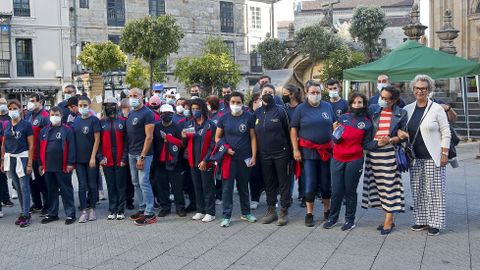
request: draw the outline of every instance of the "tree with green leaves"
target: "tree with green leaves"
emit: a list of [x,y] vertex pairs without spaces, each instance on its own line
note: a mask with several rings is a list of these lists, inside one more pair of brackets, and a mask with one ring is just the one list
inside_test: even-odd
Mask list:
[[121,37],[120,45],[123,50],[128,53],[147,62],[149,66],[149,75],[150,87],[153,86],[155,72],[157,72],[160,67],[159,63],[164,60],[172,53],[177,53],[179,48],[179,44],[184,35],[181,29],[177,24],[175,19],[170,15],[162,15],[164,16],[153,17],[149,16],[135,20],[130,21],[126,24]]
[[209,37],[204,41],[204,45],[202,50],[203,54],[198,57],[185,57],[177,60],[174,72],[175,77],[182,83],[186,85],[191,85],[195,83],[203,84],[205,92],[201,95],[207,95],[211,93],[217,93],[223,84],[228,83],[233,86],[237,85],[240,80],[240,72],[239,65],[235,63],[228,52],[228,47],[226,46],[221,38],[217,38]]
[[88,69],[92,70],[94,73],[99,74],[110,71],[116,70],[124,67],[127,61],[127,57],[120,47],[110,41],[98,43],[93,43],[87,44],[78,56],[78,60]]
[[285,43],[276,38],[268,38],[258,44],[256,49],[261,56],[262,62],[262,66],[266,69],[274,70],[282,68],[283,59],[286,53],[285,48]]
[[329,29],[324,27],[318,23],[313,25],[305,27],[299,30],[295,35],[294,40],[297,45],[298,51],[305,56],[307,56],[314,62],[323,60],[327,58],[329,53],[337,48],[341,44],[341,40]]
[[328,58],[323,62],[323,66],[320,72],[320,81],[326,81],[329,79],[343,80],[343,70],[355,67],[364,63],[364,55],[360,52],[353,51],[349,49],[346,45],[343,45],[329,53]]
[[377,46],[379,38],[388,24],[385,13],[380,7],[374,6],[360,6],[355,8],[351,22],[350,33],[353,38],[357,38],[363,44],[364,48],[364,52],[368,59],[370,60],[374,59],[375,55],[378,50]]

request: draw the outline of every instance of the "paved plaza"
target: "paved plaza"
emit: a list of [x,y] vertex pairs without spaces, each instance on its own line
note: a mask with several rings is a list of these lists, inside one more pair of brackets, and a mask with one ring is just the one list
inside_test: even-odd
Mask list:
[[[447,189],[447,228],[440,236],[430,237],[424,232],[417,233],[410,230],[412,215],[410,209],[396,217],[396,230],[388,236],[381,236],[375,228],[382,222],[382,213],[377,210],[358,210],[357,215],[357,227],[349,232],[342,232],[339,226],[327,231],[321,227],[317,218],[317,226],[310,228],[303,226],[305,209],[300,208],[295,196],[295,205],[290,212],[290,223],[284,227],[274,225],[250,224],[239,220],[238,202],[237,201],[231,228],[220,228],[219,220],[206,224],[190,220],[191,214],[186,218],[180,218],[174,215],[159,219],[157,224],[137,228],[131,221],[106,221],[107,201],[101,201],[97,214],[100,219],[93,222],[65,226],[63,221],[41,226],[39,217],[35,214],[31,227],[19,228],[13,224],[18,212],[18,199],[14,208],[4,208],[5,217],[0,220],[0,269],[215,269],[409,269],[480,269],[480,161],[474,158],[478,151],[478,143],[465,143],[459,149],[460,169],[448,168]],[[404,175],[407,206],[411,201],[408,176]],[[263,196],[261,206],[254,213],[259,218],[265,213],[265,202]],[[320,206],[316,211],[316,217],[320,218],[322,211]],[[221,207],[217,207],[217,217],[221,217]]]

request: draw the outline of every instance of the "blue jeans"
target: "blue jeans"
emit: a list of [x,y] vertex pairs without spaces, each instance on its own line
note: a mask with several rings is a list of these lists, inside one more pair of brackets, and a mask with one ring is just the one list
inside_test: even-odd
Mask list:
[[130,170],[132,181],[134,187],[136,200],[139,202],[139,210],[144,212],[145,215],[150,215],[154,214],[154,197],[150,180],[150,172],[153,156],[146,156],[144,160],[144,169],[139,171],[136,167],[137,159],[140,155],[134,155],[128,154]]
[[237,181],[237,187],[240,199],[241,211],[242,215],[246,215],[250,214],[250,209],[249,190],[248,185],[250,176],[251,168],[247,167],[243,159],[238,160],[232,159],[231,164],[230,173],[230,177],[226,180],[223,181],[222,191],[223,211],[223,217],[230,220],[231,216],[233,207],[233,192],[235,181]]
[[[21,208],[22,215],[29,216],[30,204],[31,204],[30,193],[30,176],[25,176],[20,178],[18,177],[15,169],[17,163],[15,158],[11,158],[10,169],[7,173],[8,179],[12,179],[12,182],[17,192]],[[26,168],[27,158],[21,158],[23,165],[24,171],[26,174]]]
[[78,191],[78,195],[80,203],[80,210],[84,210],[87,208],[95,209],[96,204],[98,200],[98,181],[99,169],[98,167],[90,168],[88,163],[76,163],[76,170],[79,186]]
[[332,158],[331,163],[332,187],[332,195],[329,220],[335,222],[338,220],[343,198],[345,198],[346,203],[345,220],[347,222],[354,222],[355,218],[357,203],[357,189],[358,183],[363,171],[364,158],[363,158],[348,162],[342,162]]
[[320,192],[322,199],[330,199],[331,195],[331,188],[330,165],[330,160],[326,161],[319,160],[305,159],[303,165],[304,163],[304,168],[303,172],[305,176],[305,196],[306,202],[314,202],[317,191],[320,185]]

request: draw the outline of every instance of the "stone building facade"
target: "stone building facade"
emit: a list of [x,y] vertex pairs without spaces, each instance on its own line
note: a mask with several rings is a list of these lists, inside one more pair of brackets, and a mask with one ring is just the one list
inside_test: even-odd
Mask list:
[[[246,88],[251,80],[258,76],[259,72],[255,59],[250,54],[256,44],[262,40],[271,29],[270,20],[269,0],[261,1],[231,0],[222,1],[206,0],[70,0],[71,11],[70,24],[72,26],[71,39],[76,46],[72,49],[72,61],[74,71],[78,74],[84,72],[76,59],[82,48],[87,42],[100,42],[108,39],[118,44],[124,24],[128,21],[149,15],[156,16],[166,14],[174,16],[185,35],[181,42],[178,54],[174,54],[167,60],[168,72],[172,71],[176,60],[180,57],[200,55],[203,40],[210,36],[221,36],[230,49],[232,57],[240,66],[244,80],[240,83],[239,88]],[[168,84],[178,86],[170,74]]]
[[70,44],[69,7],[67,2],[62,0],[1,0],[0,5],[0,94],[8,99],[15,98],[25,104],[27,95],[36,92],[41,92],[47,96],[47,106],[55,102],[55,94],[61,89],[64,82],[71,82],[72,78],[70,55]]
[[[380,1],[376,0],[340,0],[339,3],[333,5],[333,22],[336,27],[340,29],[346,25],[343,25],[352,19],[354,8],[360,5],[367,5],[380,6],[385,12],[389,24],[384,31],[380,38],[379,42],[387,49],[394,49],[406,40],[402,27],[409,23],[409,16],[414,0],[384,0]],[[323,11],[326,7],[323,5],[329,1],[321,0],[316,0],[312,1],[298,1],[295,8],[295,15],[294,24],[296,30],[301,28],[321,21],[324,16]]]

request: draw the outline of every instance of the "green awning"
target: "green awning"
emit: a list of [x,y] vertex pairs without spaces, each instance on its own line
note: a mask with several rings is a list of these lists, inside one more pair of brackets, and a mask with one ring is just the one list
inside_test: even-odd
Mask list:
[[414,41],[408,40],[390,53],[379,60],[350,69],[344,70],[344,80],[357,81],[376,81],[379,74],[387,74],[392,81],[409,81],[419,74],[424,74],[428,75],[434,79],[443,79],[476,75],[480,74],[480,63],[468,60],[424,46]]

